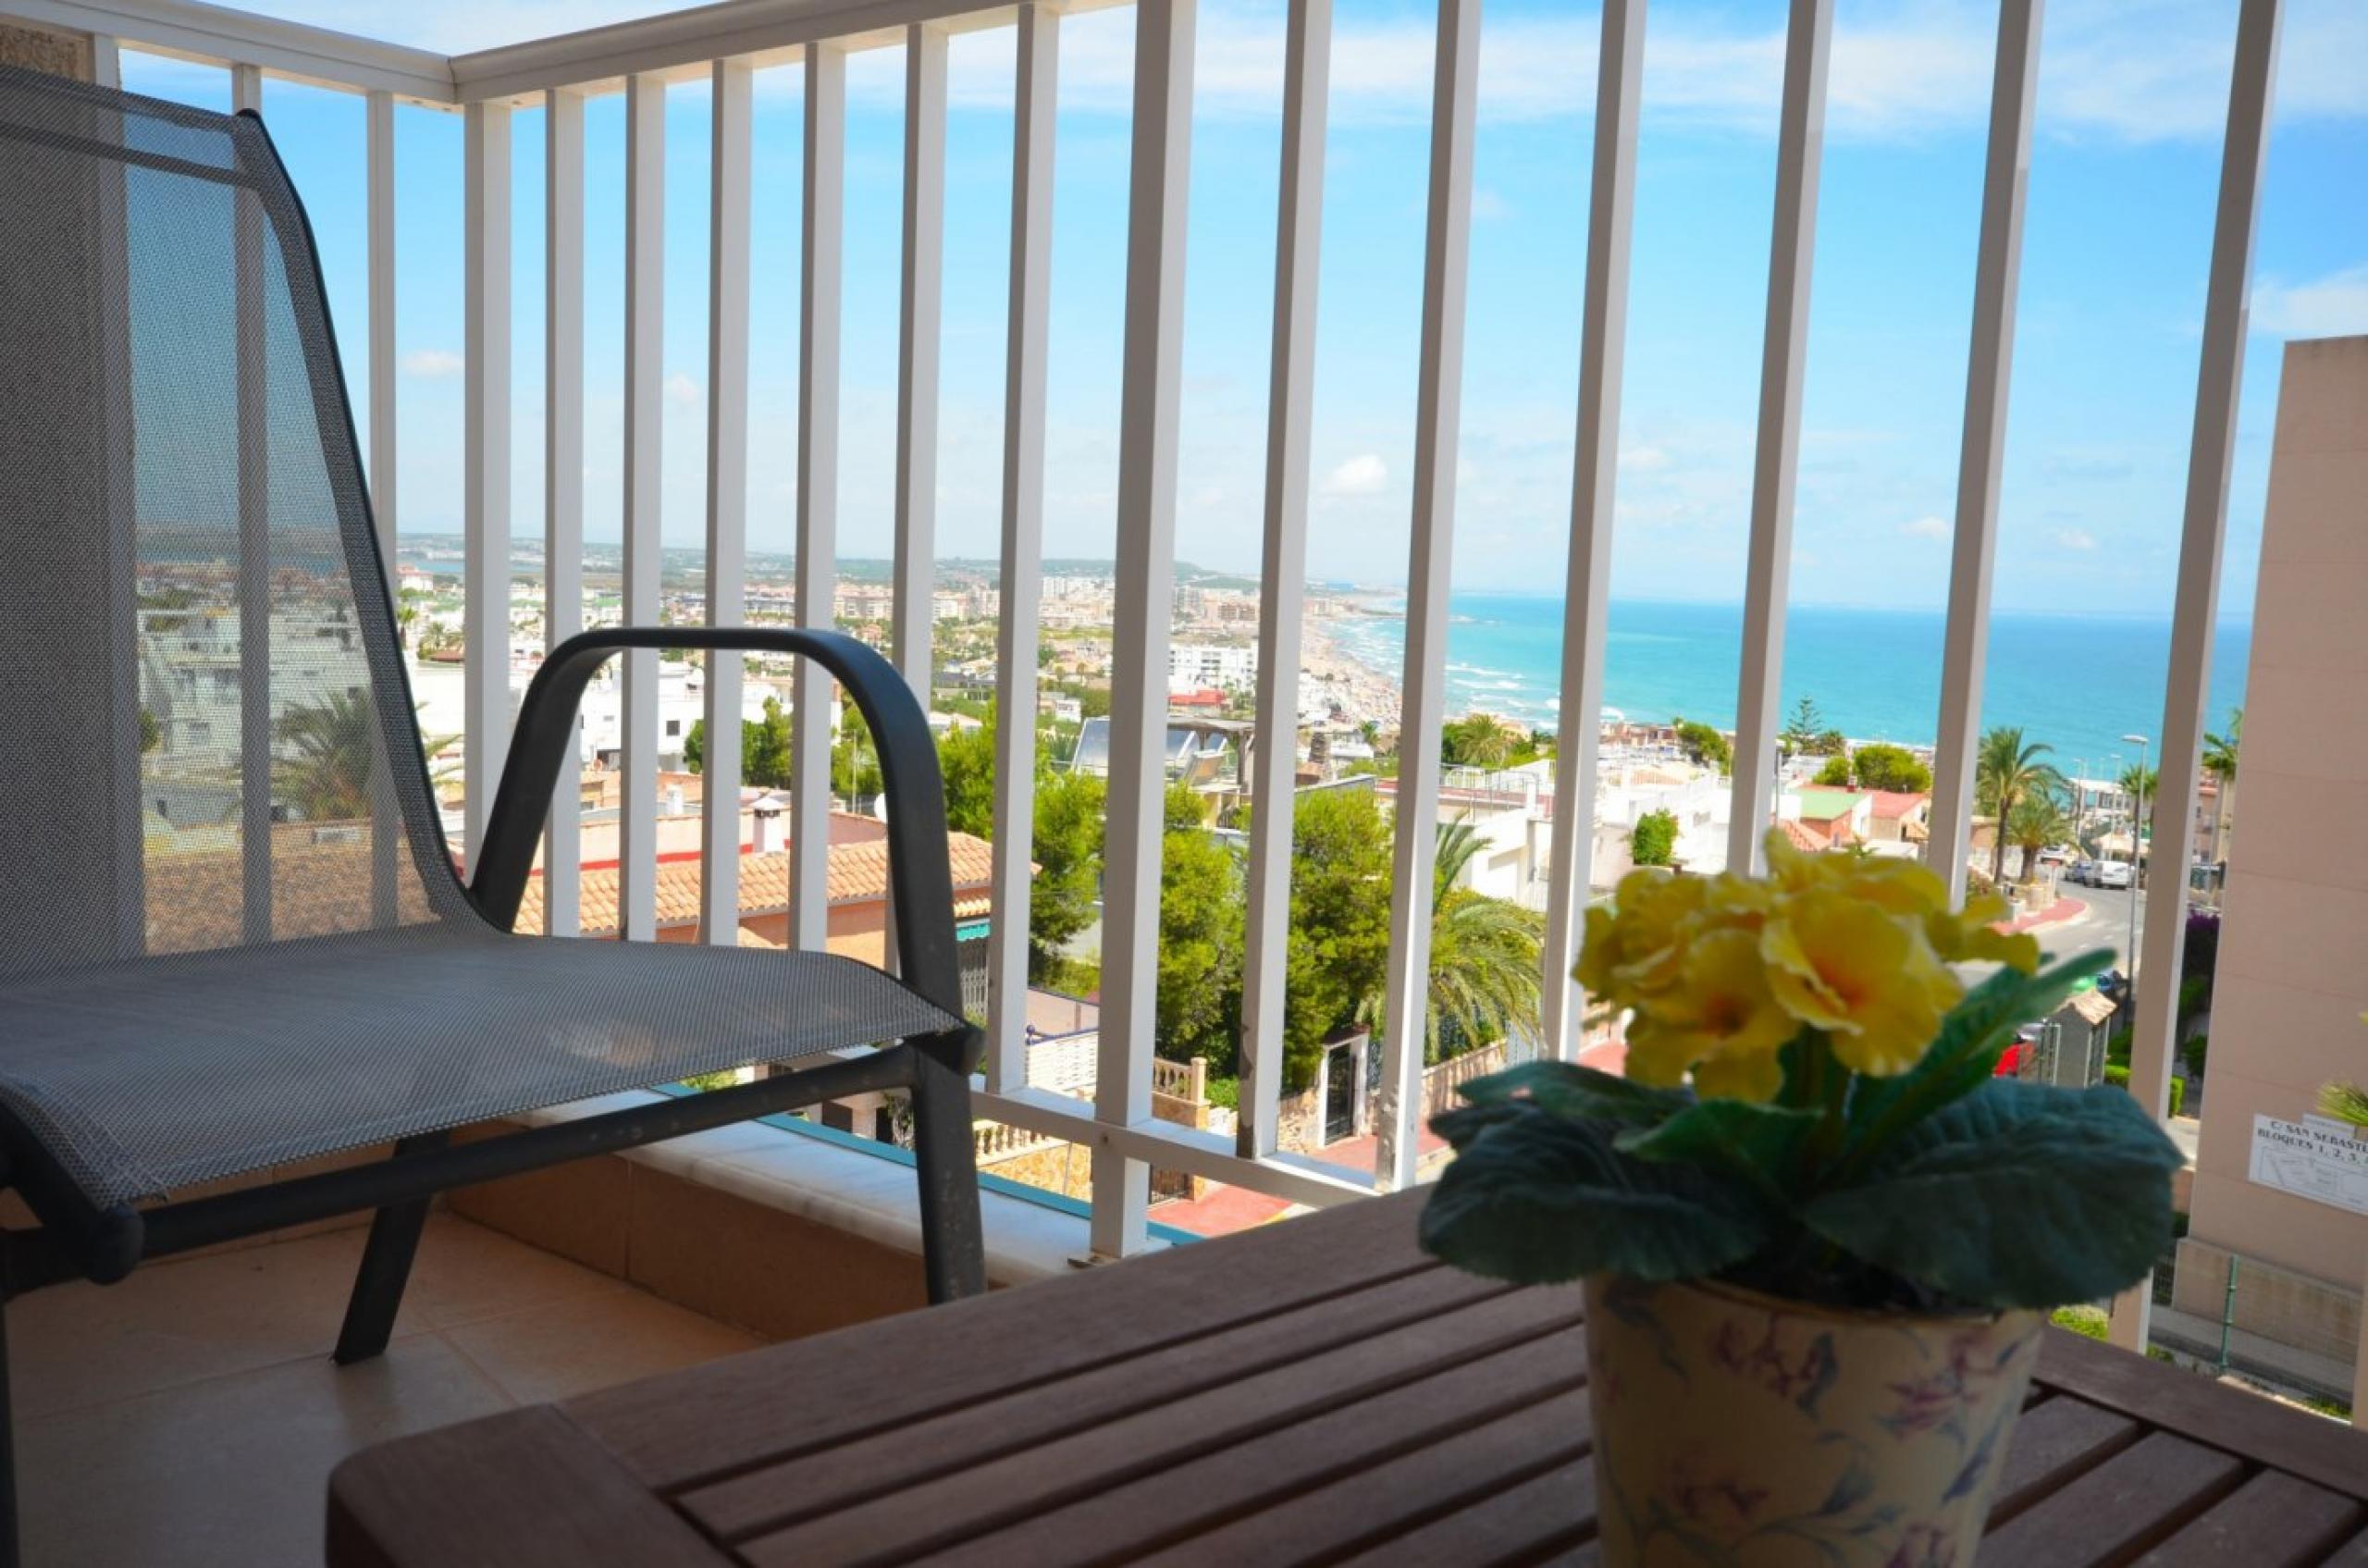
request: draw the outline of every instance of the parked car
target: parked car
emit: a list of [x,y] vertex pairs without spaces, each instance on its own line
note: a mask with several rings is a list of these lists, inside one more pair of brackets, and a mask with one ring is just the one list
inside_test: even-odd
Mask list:
[[2109,858],[2096,861],[2092,869],[2093,885],[2103,889],[2126,889],[2133,886],[2133,868],[2128,861]]
[[2066,880],[2075,884],[2086,885],[2090,883],[2094,875],[2097,863],[2094,858],[2083,856],[2075,860],[2066,872]]

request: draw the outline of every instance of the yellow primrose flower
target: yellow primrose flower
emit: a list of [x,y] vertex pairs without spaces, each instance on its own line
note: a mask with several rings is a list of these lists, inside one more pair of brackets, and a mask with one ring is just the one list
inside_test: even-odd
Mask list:
[[1769,881],[1776,891],[1791,893],[1832,886],[1843,879],[1850,867],[1847,857],[1831,854],[1813,855],[1797,848],[1781,829],[1771,829],[1763,838],[1764,851],[1770,870]]
[[1677,982],[1644,1004],[1629,1031],[1629,1073],[1644,1081],[1673,1085],[1690,1066],[1703,1093],[1758,1100],[1771,1098],[1782,1081],[1776,1052],[1798,1031],[1798,1024],[1774,994],[1757,935],[1745,930],[1726,929],[1701,933],[1687,947]]
[[1582,950],[1572,974],[1581,985],[1599,997],[1623,1002],[1664,987],[1676,978],[1691,932],[1691,919],[1702,908],[1706,889],[1701,879],[1641,869],[1621,879],[1610,907],[1590,907],[1586,912]]
[[1836,1057],[1855,1070],[1879,1076],[1893,1076],[1914,1066],[1930,1047],[1945,1012],[1961,996],[1960,987],[1937,958],[1921,930],[1888,914],[1880,907],[1837,891],[1813,888],[1790,897],[1764,927],[1759,940],[1771,991],[1795,1019],[1828,1031]]
[[1918,860],[1867,857],[1851,860],[1843,886],[1853,895],[1899,915],[1926,916],[1948,910],[1948,893],[1946,881]]
[[2005,901],[1994,895],[1980,895],[1970,897],[1963,909],[1954,915],[1942,908],[1924,917],[1928,939],[1942,961],[1996,961],[2028,974],[2036,972],[2041,955],[2037,938],[2027,933],[2005,933],[1993,929],[1994,922],[2004,920],[2010,911]]

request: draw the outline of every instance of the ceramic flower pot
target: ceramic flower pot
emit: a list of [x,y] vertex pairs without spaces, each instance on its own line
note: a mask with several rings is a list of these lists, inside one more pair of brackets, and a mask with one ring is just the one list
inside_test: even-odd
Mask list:
[[1647,1285],[1600,1276],[1585,1284],[1597,1501],[1606,1568],[1971,1568],[1992,1489],[2038,1353],[2043,1314],[1921,1318],[1858,1315],[1809,1307],[1714,1283]]

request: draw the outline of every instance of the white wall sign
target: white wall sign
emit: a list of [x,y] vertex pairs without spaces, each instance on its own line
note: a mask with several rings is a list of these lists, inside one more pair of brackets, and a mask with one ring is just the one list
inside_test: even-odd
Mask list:
[[2355,1213],[2368,1216],[2368,1141],[2345,1123],[2313,1116],[2296,1122],[2256,1114],[2249,1175],[2253,1182]]

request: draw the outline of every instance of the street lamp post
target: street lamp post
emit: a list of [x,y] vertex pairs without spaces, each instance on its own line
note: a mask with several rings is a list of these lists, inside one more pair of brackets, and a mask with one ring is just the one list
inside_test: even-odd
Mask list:
[[2129,733],[2120,738],[2138,747],[2138,761],[2134,777],[2133,802],[2131,823],[2131,895],[2128,924],[2129,939],[2127,973],[2128,978],[2128,994],[2134,999],[2138,962],[2138,914],[2142,881],[2141,826],[2143,820],[2146,774],[2145,759],[2150,743],[2149,736]]

